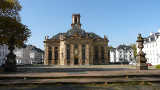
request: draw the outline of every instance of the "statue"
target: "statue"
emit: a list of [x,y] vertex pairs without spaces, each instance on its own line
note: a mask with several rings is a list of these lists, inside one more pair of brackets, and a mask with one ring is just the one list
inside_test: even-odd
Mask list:
[[148,68],[147,63],[146,65],[147,59],[145,57],[145,53],[141,50],[145,47],[143,46],[144,40],[144,38],[142,38],[141,34],[138,34],[137,41],[136,41],[138,44],[139,51],[136,57],[136,60],[137,64],[136,69],[141,70],[148,70]]

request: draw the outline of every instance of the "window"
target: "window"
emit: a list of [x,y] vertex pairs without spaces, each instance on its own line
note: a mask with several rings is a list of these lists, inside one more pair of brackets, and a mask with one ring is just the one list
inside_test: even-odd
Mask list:
[[70,45],[68,43],[66,47],[67,51],[67,64],[71,63],[70,62]]
[[51,64],[52,56],[52,48],[50,47],[48,47],[48,63]]
[[96,45],[94,48],[94,57],[93,64],[98,64],[98,47]]
[[102,63],[104,64],[105,63],[104,56],[104,47],[102,45],[101,50],[101,55]]
[[85,49],[86,49],[85,45],[82,45],[82,64],[85,64]]
[[55,50],[54,54],[55,52],[55,61],[59,60],[58,59],[58,47],[55,47],[54,52]]

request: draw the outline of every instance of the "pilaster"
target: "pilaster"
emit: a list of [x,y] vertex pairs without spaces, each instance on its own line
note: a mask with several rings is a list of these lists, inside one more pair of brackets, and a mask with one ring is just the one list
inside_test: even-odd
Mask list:
[[82,45],[80,43],[78,46],[79,54],[78,59],[79,57],[79,65],[82,65]]
[[70,44],[70,65],[74,65],[74,45],[72,44]]
[[67,65],[67,47],[65,43],[64,45],[64,50],[63,54],[64,60],[64,65]]
[[44,64],[47,65],[48,65],[48,48],[45,44],[45,57]]
[[89,65],[89,44],[86,44],[86,48],[85,53],[86,54],[85,56],[86,60],[85,58],[85,64],[88,65]]
[[51,64],[55,64],[55,48],[56,47],[52,46],[52,59]]

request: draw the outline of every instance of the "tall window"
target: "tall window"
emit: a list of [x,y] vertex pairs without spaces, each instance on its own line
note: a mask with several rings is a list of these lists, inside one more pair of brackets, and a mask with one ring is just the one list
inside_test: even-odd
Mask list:
[[70,45],[68,43],[66,47],[67,51],[66,54],[67,52],[67,64],[71,63],[70,62]]
[[86,49],[85,45],[82,45],[82,64],[85,64],[85,49]]
[[52,56],[52,48],[50,47],[48,47],[48,64],[51,64]]
[[104,47],[102,45],[101,50],[101,58],[103,65],[105,63],[104,56]]
[[56,47],[54,48],[55,60],[55,64],[59,63],[58,62],[58,47]]
[[74,53],[75,55],[74,60],[74,64],[77,65],[79,63],[78,58],[78,46],[79,45],[75,44],[74,49]]
[[94,48],[94,58],[93,62],[94,64],[98,64],[98,47],[96,45]]

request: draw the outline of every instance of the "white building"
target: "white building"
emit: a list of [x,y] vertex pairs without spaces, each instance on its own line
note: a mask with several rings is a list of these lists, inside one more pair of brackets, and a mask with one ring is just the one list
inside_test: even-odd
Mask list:
[[110,48],[110,62],[114,63],[115,61],[116,63],[116,48],[112,48],[111,50]]
[[143,39],[146,40],[144,42],[144,46],[143,50],[146,55],[147,63],[152,63],[150,64],[155,65],[160,64],[160,30],[156,33],[149,33],[151,34],[147,37]]
[[[41,50],[41,49],[34,47],[36,46],[30,45],[28,45],[24,48],[15,48],[14,52],[16,56],[16,60],[17,64],[38,64],[43,63],[44,51]],[[6,57],[9,52],[8,47],[7,45],[0,45],[0,66],[5,63]]]
[[9,53],[8,46],[6,45],[0,45],[0,66],[5,63],[5,58],[8,53]]
[[15,49],[15,53],[17,57],[16,56],[17,64],[38,64],[43,63],[43,59],[44,51],[43,51],[40,49],[32,45],[28,45],[24,48],[17,48]]
[[134,53],[133,49],[129,46],[125,45],[120,45],[116,48],[114,48],[110,50],[110,62],[113,63],[126,63],[135,62]]

